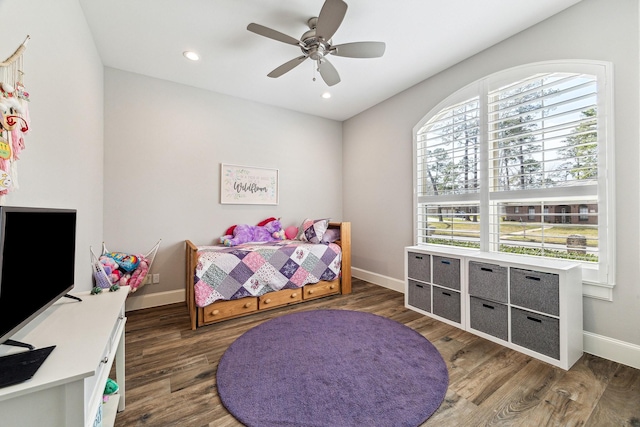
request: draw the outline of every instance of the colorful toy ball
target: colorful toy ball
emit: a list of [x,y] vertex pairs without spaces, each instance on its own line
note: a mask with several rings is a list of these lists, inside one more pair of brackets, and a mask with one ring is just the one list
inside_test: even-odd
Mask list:
[[287,239],[292,240],[296,238],[298,233],[298,227],[294,226],[290,226],[285,229],[285,235]]

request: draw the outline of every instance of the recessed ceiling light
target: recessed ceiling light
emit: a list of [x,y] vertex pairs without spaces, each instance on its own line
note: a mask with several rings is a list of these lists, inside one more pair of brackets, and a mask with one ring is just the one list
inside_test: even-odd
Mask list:
[[192,51],[187,51],[183,52],[183,54],[186,58],[190,60],[195,61],[199,60],[199,55],[196,53]]
[[331,98],[331,94],[328,92],[324,92],[321,96],[323,97],[321,98],[327,99]]

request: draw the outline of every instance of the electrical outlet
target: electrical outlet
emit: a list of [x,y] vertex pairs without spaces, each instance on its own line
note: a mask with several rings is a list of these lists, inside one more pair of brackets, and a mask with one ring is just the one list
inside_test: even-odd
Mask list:
[[153,275],[153,282],[154,284],[158,284],[160,281],[160,274],[158,273],[154,274]]
[[147,285],[152,283],[152,279],[151,275],[146,275],[143,281],[143,285]]

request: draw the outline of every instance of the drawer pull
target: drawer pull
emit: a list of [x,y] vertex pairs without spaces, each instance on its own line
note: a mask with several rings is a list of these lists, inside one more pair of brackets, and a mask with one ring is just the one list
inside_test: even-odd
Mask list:
[[248,308],[251,307],[251,303],[249,302],[248,302],[244,304],[244,308]]
[[291,298],[295,298],[297,296],[297,292],[296,294],[295,292],[290,295]]
[[267,304],[271,302],[271,300],[270,299],[266,299],[265,301],[264,299],[264,303]]
[[308,294],[313,294],[314,292],[314,290],[310,290],[309,289]]
[[217,310],[213,310],[211,313],[213,316],[214,314],[214,316],[219,314],[220,313],[219,310],[215,309]]
[[451,261],[446,260],[442,260],[441,263],[449,265],[450,263],[451,265]]
[[494,307],[490,305],[486,304],[483,303],[483,305],[482,303],[483,307],[491,309],[494,309]]
[[482,267],[481,268],[482,271],[492,272],[494,271],[490,268]]
[[525,276],[525,278],[531,280],[540,281],[541,279],[540,277],[530,276]]
[[446,292],[442,292],[442,294],[447,296],[451,296],[451,294]]
[[330,285],[330,289],[335,289],[336,285],[335,284],[331,284],[333,285]]
[[542,323],[542,320],[528,316],[527,315],[527,319],[530,319],[528,320],[534,321],[538,323]]

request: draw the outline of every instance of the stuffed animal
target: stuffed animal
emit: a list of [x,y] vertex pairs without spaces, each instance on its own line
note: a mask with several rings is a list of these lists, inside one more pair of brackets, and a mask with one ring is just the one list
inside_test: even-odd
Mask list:
[[111,284],[116,284],[121,280],[122,273],[119,269],[119,264],[113,259],[107,256],[102,255],[104,256],[100,256],[99,260],[102,265],[105,272]]
[[131,273],[123,273],[118,283],[119,286],[126,286],[128,285],[131,278]]
[[286,239],[286,235],[285,230],[281,229],[278,231],[274,232],[272,236],[277,240],[284,240]]
[[149,269],[148,261],[141,255],[139,255],[140,261],[138,268],[133,272],[129,281],[130,292],[135,292],[139,288],[147,274]]
[[267,242],[281,240],[283,235],[281,224],[279,220],[274,220],[267,223],[263,226],[254,226],[246,224],[238,224],[233,231],[233,235],[225,235],[220,238],[220,242],[227,246],[234,246],[248,242]]
[[[223,237],[229,236],[229,238],[233,238],[233,232],[236,226],[237,225],[233,225],[226,230]],[[274,217],[270,217],[263,220],[256,224],[258,226],[263,226],[272,221],[278,219]]]

